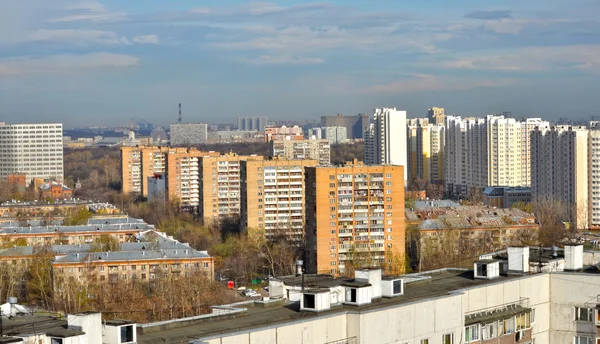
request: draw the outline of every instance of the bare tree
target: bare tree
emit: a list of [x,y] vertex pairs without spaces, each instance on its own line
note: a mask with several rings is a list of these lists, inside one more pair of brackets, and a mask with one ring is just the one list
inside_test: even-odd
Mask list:
[[569,210],[562,201],[552,198],[541,198],[532,203],[533,212],[540,227],[539,232],[539,244],[546,246],[551,246],[559,244],[567,237],[568,233],[565,223],[569,221],[570,217]]

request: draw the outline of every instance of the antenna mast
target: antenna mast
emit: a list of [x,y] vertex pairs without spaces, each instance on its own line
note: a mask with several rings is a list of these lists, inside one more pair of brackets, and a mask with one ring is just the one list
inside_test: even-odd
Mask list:
[[181,124],[182,120],[182,116],[181,103],[179,103],[179,109],[178,124]]

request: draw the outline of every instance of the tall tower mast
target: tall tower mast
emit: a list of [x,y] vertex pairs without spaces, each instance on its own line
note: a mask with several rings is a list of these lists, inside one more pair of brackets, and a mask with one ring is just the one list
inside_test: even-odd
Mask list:
[[181,103],[179,103],[179,110],[178,123],[181,124],[182,120],[182,116]]

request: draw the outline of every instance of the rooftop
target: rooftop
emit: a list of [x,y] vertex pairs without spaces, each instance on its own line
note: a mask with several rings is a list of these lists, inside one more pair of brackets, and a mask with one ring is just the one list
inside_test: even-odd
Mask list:
[[135,222],[131,223],[93,224],[74,226],[65,226],[61,225],[57,226],[33,226],[29,227],[16,226],[12,226],[5,224],[0,224],[0,235],[11,235],[20,234],[24,235],[29,234],[40,234],[57,232],[62,233],[85,232],[103,232],[126,231],[138,230],[141,231],[154,229],[154,226],[141,222]]
[[[257,303],[245,304],[237,307],[247,309],[246,316],[201,320],[175,325],[171,328],[162,326],[154,332],[148,327],[142,329],[144,333],[138,334],[138,343],[177,343],[190,340],[220,335],[224,333],[232,333],[269,325],[320,316],[327,314],[343,313],[350,311],[358,313],[389,306],[405,304],[420,300],[444,296],[451,292],[466,288],[495,283],[521,277],[521,275],[515,275],[501,276],[494,280],[474,279],[472,271],[453,269],[444,269],[425,273],[403,276],[405,283],[404,295],[398,297],[374,299],[371,304],[359,307],[346,305],[342,305],[320,313],[300,312],[298,304],[289,302],[269,307],[264,307]],[[336,279],[330,276],[320,275],[314,277],[313,283],[321,287],[325,287]],[[337,280],[334,285],[340,285]],[[414,281],[408,281],[414,277]],[[294,279],[288,279],[291,283]]]
[[106,252],[74,253],[68,254],[55,260],[55,264],[88,262],[105,261],[114,262],[121,261],[144,260],[173,259],[196,258],[209,258],[210,256],[204,251],[197,251],[190,248],[184,249],[166,249],[143,251],[126,251]]
[[[15,336],[44,333],[57,337],[65,338],[84,334],[83,332],[71,329],[68,329],[67,321],[51,316],[22,316],[24,317],[7,318],[3,317],[2,321],[3,331],[3,335],[10,336]],[[10,341],[5,342],[10,344]]]

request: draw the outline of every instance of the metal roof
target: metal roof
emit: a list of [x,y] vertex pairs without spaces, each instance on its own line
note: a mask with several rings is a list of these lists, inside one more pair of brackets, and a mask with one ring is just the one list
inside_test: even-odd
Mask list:
[[207,253],[188,248],[186,249],[165,249],[150,251],[128,251],[106,252],[92,252],[83,254],[77,253],[71,253],[63,257],[59,257],[55,260],[55,264],[68,263],[94,262],[103,261],[116,262],[121,261],[144,260],[169,259],[200,258],[211,258]]

